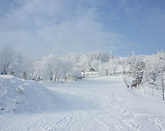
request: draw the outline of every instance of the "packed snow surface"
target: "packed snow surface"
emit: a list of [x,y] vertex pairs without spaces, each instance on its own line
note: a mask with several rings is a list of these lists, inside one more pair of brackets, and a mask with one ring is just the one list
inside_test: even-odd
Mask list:
[[18,130],[24,131],[28,130],[35,131],[41,130],[40,131],[83,131],[124,131],[131,130],[150,131],[165,130],[165,103],[158,97],[147,96],[137,90],[133,90],[126,88],[125,83],[122,76],[107,76],[109,77],[88,78],[83,80],[66,82],[63,84],[55,84],[43,83],[40,85],[36,83],[28,81],[24,81],[13,77],[1,78],[0,79],[1,88],[0,93],[0,99],[1,109],[4,108],[3,110],[0,110],[0,130],[5,131]]

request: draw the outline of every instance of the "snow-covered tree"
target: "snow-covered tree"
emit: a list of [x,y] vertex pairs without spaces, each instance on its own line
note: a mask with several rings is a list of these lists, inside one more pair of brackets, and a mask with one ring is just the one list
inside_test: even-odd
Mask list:
[[116,74],[116,69],[118,68],[119,64],[119,60],[117,59],[110,59],[109,61],[110,67],[110,71],[111,69],[112,74]]
[[130,74],[134,74],[136,71],[135,67],[136,65],[135,64],[136,60],[136,56],[134,54],[134,50],[131,58],[130,56],[130,58],[129,62],[130,68],[129,70]]
[[142,81],[147,82],[151,84],[160,85],[161,85],[161,79],[164,78],[165,68],[165,54],[162,50],[162,52],[156,52],[158,53],[151,56],[146,60],[146,64],[144,72],[144,78],[146,78]]
[[14,73],[14,76],[25,79],[32,79],[32,77],[34,66],[33,67],[34,62],[32,58],[26,56],[20,55],[19,56],[19,61],[16,63],[18,63],[17,66],[13,69]]
[[34,68],[33,79],[37,81],[40,81],[42,79],[41,76],[41,69],[42,71],[43,67],[41,67],[41,61],[42,60],[38,59],[36,60],[35,60],[34,64]]
[[22,54],[13,50],[12,48],[8,47],[4,47],[0,52],[0,70],[1,74],[12,74],[17,73],[16,70],[17,72],[18,67],[22,60]]
[[121,65],[123,70],[123,74],[125,74],[127,71],[128,66],[129,62],[129,57],[120,57],[119,60],[120,65]]

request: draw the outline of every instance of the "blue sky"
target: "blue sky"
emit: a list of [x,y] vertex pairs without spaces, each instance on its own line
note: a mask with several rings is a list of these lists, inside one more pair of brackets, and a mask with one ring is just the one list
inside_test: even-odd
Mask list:
[[136,55],[141,54],[152,54],[165,48],[165,0],[0,0],[0,49],[4,46],[11,46],[15,49],[22,51],[24,54],[32,56],[40,57],[51,54],[60,55],[77,52],[86,52],[96,50],[101,50],[109,52],[112,50],[115,55],[126,56],[131,54],[134,49]]

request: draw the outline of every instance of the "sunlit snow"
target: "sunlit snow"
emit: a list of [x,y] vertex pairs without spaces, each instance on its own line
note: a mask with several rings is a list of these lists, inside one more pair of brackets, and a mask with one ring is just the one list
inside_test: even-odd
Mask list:
[[122,131],[129,130],[148,130],[152,131],[159,130],[165,130],[165,103],[161,99],[161,95],[153,98],[151,95],[147,95],[135,89],[126,88],[123,78],[123,76],[111,76],[103,77],[87,78],[83,80],[73,81],[69,81],[63,84],[60,83],[56,84],[44,83],[38,84],[34,82],[30,81],[26,81],[9,76],[7,77],[0,77],[1,91],[0,101],[1,107],[0,114],[0,130],[6,130],[4,131],[15,130],[52,130],[63,130],[74,131],[83,130],[87,131],[104,130],[117,130]]

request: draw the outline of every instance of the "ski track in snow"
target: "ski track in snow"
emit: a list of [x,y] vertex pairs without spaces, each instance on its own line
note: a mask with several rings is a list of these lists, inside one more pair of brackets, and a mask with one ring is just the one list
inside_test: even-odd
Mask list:
[[[44,112],[21,114],[4,114],[0,115],[0,130],[5,131],[41,131],[111,131],[109,130],[118,131],[165,131],[165,103],[159,100],[159,101],[151,97],[147,97],[138,93],[138,92],[126,88],[121,76],[109,76],[111,77],[91,78],[76,82],[69,82],[62,84],[43,84],[56,95],[58,95],[59,102],[63,102],[59,106],[59,108],[53,112]],[[89,104],[84,104],[87,102]]]

